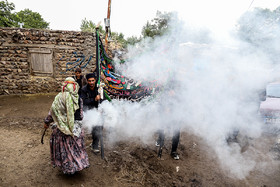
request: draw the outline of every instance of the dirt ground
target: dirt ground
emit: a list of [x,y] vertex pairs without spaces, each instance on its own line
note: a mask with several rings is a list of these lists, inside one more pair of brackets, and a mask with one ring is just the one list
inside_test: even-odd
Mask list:
[[280,168],[276,169],[273,173],[266,174],[260,171],[252,171],[249,176],[242,180],[233,178],[223,172],[220,168],[215,158],[214,154],[207,154],[203,151],[208,148],[201,138],[197,137],[186,132],[182,133],[178,151],[180,155],[180,160],[173,160],[169,155],[171,140],[166,140],[167,143],[164,150],[162,159],[158,159],[157,154],[157,150],[152,141],[150,144],[144,144],[134,140],[123,142],[118,142],[113,145],[108,144],[105,132],[105,159],[101,160],[100,155],[95,155],[90,151],[89,146],[91,140],[89,134],[86,138],[87,151],[89,155],[90,167],[71,176],[65,175],[56,168],[51,167],[49,144],[50,130],[49,128],[44,138],[45,143],[41,145],[40,141],[43,130],[43,120],[49,109],[55,95],[51,94],[48,95],[10,96],[0,96],[0,167],[0,186],[77,186],[81,187],[94,186],[204,186],[280,186]]

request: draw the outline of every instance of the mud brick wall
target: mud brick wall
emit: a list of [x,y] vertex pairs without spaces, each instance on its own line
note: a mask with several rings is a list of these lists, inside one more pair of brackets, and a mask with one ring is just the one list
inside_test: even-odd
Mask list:
[[91,33],[71,31],[46,30],[32,29],[8,28],[0,28],[0,95],[17,94],[31,94],[40,93],[59,92],[61,89],[61,83],[66,77],[74,75],[74,69],[79,66],[82,67],[82,75],[95,70],[95,55],[96,51],[95,46],[95,36]]

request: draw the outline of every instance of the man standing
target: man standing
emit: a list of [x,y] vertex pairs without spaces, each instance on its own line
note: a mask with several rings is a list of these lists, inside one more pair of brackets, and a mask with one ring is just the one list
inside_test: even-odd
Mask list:
[[[101,103],[102,102],[100,94],[98,93],[97,82],[97,77],[96,73],[90,73],[86,75],[87,83],[87,85],[82,88],[81,91],[81,97],[83,101],[84,109],[85,111],[88,110],[95,108],[98,108],[99,103]],[[92,139],[93,141],[91,145],[91,148],[95,154],[100,152],[98,146],[100,138],[102,131],[102,126],[94,126],[92,130]]]
[[[180,129],[178,128],[177,128],[173,129],[172,143],[171,152],[170,154],[173,159],[178,160],[179,160],[179,155],[177,151],[178,146],[180,138]],[[161,142],[163,142],[165,137],[164,136],[164,132],[163,130],[159,130],[158,133],[159,134],[158,138],[156,142],[156,146],[159,147],[160,147]]]
[[[175,102],[176,104],[178,102],[177,97],[178,99],[178,96],[175,91],[174,85],[175,85],[174,81],[172,81],[168,86],[166,89],[166,92],[168,96],[169,97],[160,103],[164,106],[162,106],[164,109],[164,115],[166,116],[170,116],[167,118],[172,119],[168,122],[171,124],[167,124],[163,126],[167,127],[171,127],[173,131],[172,142],[171,152],[170,154],[173,159],[178,160],[179,160],[179,155],[177,151],[180,139],[180,122],[174,118],[174,116],[172,112],[173,108],[177,105],[173,103]],[[164,129],[159,129],[158,132],[158,138],[156,142],[156,146],[161,148],[162,149],[164,142],[165,137],[164,134]],[[158,156],[161,157],[161,153],[160,151]]]

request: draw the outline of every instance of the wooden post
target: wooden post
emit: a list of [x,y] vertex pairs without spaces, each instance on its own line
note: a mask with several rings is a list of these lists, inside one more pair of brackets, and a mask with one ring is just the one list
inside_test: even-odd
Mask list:
[[105,29],[106,33],[105,38],[105,50],[107,54],[108,51],[108,42],[110,27],[110,22],[111,6],[111,0],[108,0],[108,8],[107,15],[107,19],[105,19]]

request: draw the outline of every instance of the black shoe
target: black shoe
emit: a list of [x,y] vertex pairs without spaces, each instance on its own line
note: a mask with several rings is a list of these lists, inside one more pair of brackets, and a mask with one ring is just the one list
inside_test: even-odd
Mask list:
[[171,155],[172,158],[176,160],[179,160],[179,154],[176,152],[172,152]]

